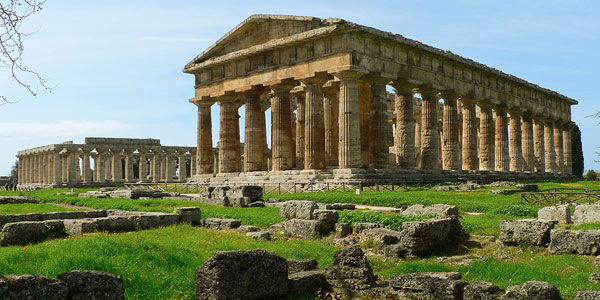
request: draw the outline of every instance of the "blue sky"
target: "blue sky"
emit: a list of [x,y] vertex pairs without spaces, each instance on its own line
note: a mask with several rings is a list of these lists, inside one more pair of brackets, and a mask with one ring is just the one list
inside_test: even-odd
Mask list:
[[[305,15],[323,18],[334,17],[396,33],[472,59],[578,100],[580,104],[573,107],[573,119],[582,129],[586,169],[600,169],[595,152],[600,144],[598,121],[587,116],[600,109],[598,97],[600,57],[600,2],[594,1],[310,1],[81,1],[47,0],[42,11],[24,23],[24,30],[36,33],[25,39],[25,63],[45,77],[54,89],[51,93],[41,91],[38,97],[29,96],[0,68],[0,93],[19,103],[0,106],[0,174],[8,174],[18,150],[70,140],[80,144],[85,136],[160,138],[163,145],[195,146],[196,130],[196,108],[187,101],[193,96],[193,76],[181,72],[185,64],[250,15],[255,13]],[[218,120],[217,106],[213,106],[213,121]],[[218,128],[215,123],[213,137],[216,143]]]

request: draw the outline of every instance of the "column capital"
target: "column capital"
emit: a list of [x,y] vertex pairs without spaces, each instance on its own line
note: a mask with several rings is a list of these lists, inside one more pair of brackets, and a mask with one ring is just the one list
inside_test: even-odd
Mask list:
[[452,90],[443,90],[439,92],[441,94],[441,98],[445,100],[446,101],[457,101],[460,97],[458,93],[456,91]]
[[431,98],[436,97],[439,92],[439,90],[435,88],[428,85],[420,85],[422,86],[418,86],[417,89],[418,93],[424,98]]
[[253,86],[249,89],[241,91],[239,91],[239,95],[244,98],[253,97],[259,97],[264,93],[266,89],[264,86],[260,85],[255,85],[257,86]]
[[415,88],[416,88],[418,84],[412,80],[408,79],[400,78],[402,79],[397,79],[392,81],[391,83],[392,87],[396,90],[397,94],[400,91],[409,91],[412,93]]
[[346,79],[358,79],[364,75],[364,73],[354,70],[346,70],[338,72],[337,72],[333,75],[337,78],[341,80]]
[[339,89],[339,81],[333,80],[328,80],[323,86],[323,93],[328,96],[336,95],[338,93]]
[[301,85],[297,85],[299,86],[296,86],[290,90],[290,94],[291,94],[297,98],[303,100],[305,97],[305,86]]
[[216,99],[214,100],[220,104],[224,102],[233,102],[237,99],[238,95],[239,94],[233,93],[226,93],[226,94],[216,97]]
[[379,74],[375,73],[371,73],[366,75],[363,78],[371,84],[373,84],[386,85],[392,81],[393,80],[388,77],[382,76]]
[[311,77],[300,79],[301,82],[306,85],[310,85],[314,84],[322,86],[323,85],[328,81],[331,79],[331,75],[329,75],[325,73],[315,73],[313,77]]
[[498,103],[495,101],[491,99],[477,99],[477,105],[481,107],[489,107],[494,108],[496,107]]
[[191,99],[190,102],[199,107],[202,106],[211,106],[216,102],[215,99],[216,98],[205,97],[201,99]]
[[269,88],[273,93],[280,92],[289,92],[295,87],[298,85],[298,82],[294,80],[280,80],[280,81],[269,83],[271,84],[265,84],[265,86]]

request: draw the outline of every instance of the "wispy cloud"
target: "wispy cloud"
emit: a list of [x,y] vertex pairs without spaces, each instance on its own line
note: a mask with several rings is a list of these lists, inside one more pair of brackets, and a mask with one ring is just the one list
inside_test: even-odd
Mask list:
[[108,120],[104,121],[78,121],[65,120],[55,123],[12,122],[0,122],[0,138],[20,138],[43,137],[64,137],[82,135],[86,135],[112,133],[132,128],[134,126],[124,122]]

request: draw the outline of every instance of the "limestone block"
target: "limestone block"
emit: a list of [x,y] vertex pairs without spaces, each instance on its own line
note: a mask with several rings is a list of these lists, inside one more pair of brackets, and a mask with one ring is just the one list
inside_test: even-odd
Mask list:
[[600,291],[584,290],[577,290],[575,297],[573,300],[595,300],[600,299]]
[[337,223],[334,225],[334,229],[335,233],[341,237],[345,237],[351,234],[352,232],[352,227],[347,223]]
[[577,225],[579,224],[594,223],[600,223],[600,205],[596,204],[592,204],[590,205],[576,205],[575,210],[573,216],[573,223]]
[[559,224],[571,224],[571,218],[570,205],[559,205],[557,206],[553,206],[545,207],[539,210],[537,215],[539,220],[546,220],[555,221]]
[[109,217],[90,219],[82,219],[64,220],[65,229],[69,235],[77,235],[85,233],[102,232],[104,231],[109,232],[127,232],[135,230],[135,222],[127,217],[110,216]]
[[179,223],[180,217],[178,214],[156,213],[146,213],[136,216],[131,216],[128,218],[134,222],[136,228],[143,229],[149,229],[162,227],[175,225],[175,224]]
[[248,232],[247,231],[246,236],[251,237],[255,239],[271,240],[271,233],[268,231],[266,231],[262,230],[264,231],[260,231]]
[[100,271],[81,271],[75,270],[68,273],[59,274],[57,278],[66,284],[69,289],[69,299],[74,300],[104,299],[125,300],[124,295],[125,289],[123,281],[120,276]]
[[39,299],[52,300],[67,300],[69,289],[65,283],[56,279],[51,279],[43,276],[27,274],[29,275],[10,276],[6,277],[0,277],[0,299],[7,300]]
[[284,222],[284,229],[293,235],[307,238],[308,237],[313,237],[327,234],[333,229],[329,224],[319,221],[315,220],[295,219],[291,219]]
[[431,215],[436,215],[440,217],[444,217],[457,216],[459,215],[457,207],[453,205],[439,204],[432,205],[427,207],[420,204],[416,204],[408,207],[403,211],[402,210],[402,215],[413,216],[419,216],[433,214]]
[[363,251],[357,246],[350,246],[337,251],[334,255],[334,263],[332,267],[326,269],[326,274],[327,282],[331,285],[334,291],[339,293],[348,294],[357,291],[366,290],[374,286],[377,280],[377,277],[374,273]]
[[315,270],[317,268],[318,264],[319,263],[315,260],[311,259],[289,259],[287,260],[288,264],[288,271],[290,274],[299,272]]
[[507,287],[505,295],[500,299],[505,300],[562,300],[559,290],[553,285],[547,282],[537,281],[526,281],[523,285],[519,286],[511,286]]
[[210,218],[206,218],[208,219],[204,219],[204,226],[210,228],[221,230],[238,228],[241,224],[241,220],[237,219],[232,219]]
[[543,220],[529,219],[523,219],[519,220],[505,220],[500,222],[500,228],[501,232],[499,238],[505,244],[517,245],[525,243],[541,246],[550,242],[550,232],[554,227],[556,222]]
[[581,230],[559,229],[551,230],[549,250],[552,253],[560,254],[565,253],[571,253],[585,255],[596,255],[600,254],[600,230]]
[[463,300],[500,300],[504,293],[504,291],[497,286],[491,283],[487,282],[474,282],[469,284],[464,287],[464,291]]
[[200,300],[235,299],[276,299],[281,298],[288,293],[288,267],[286,259],[264,250],[253,250],[249,251],[228,251],[218,252],[203,265],[196,269],[196,299]]
[[374,228],[365,230],[361,233],[365,239],[376,243],[380,245],[386,245],[395,244],[399,241],[401,236],[399,232],[395,230],[384,228]]
[[193,226],[197,226],[201,225],[201,211],[199,207],[178,207],[174,209],[174,213],[179,215],[180,221],[181,222],[190,224]]
[[425,273],[414,273],[397,275],[389,279],[390,286],[396,291],[401,299],[453,300],[457,300],[462,299],[463,291],[462,274],[455,272],[445,272],[439,273],[427,272]]
[[327,223],[335,223],[339,219],[339,215],[337,211],[333,210],[326,210],[318,209],[313,212],[313,218],[318,221],[321,221]]
[[252,200],[250,198],[246,197],[227,197],[229,200],[229,205],[227,206],[234,207],[247,207],[249,203],[250,204]]
[[262,201],[255,201],[257,202],[252,202],[247,205],[249,207],[265,207],[265,203]]
[[260,228],[258,226],[250,225],[241,225],[237,228],[239,231],[246,232],[255,232],[260,231]]
[[50,220],[48,221],[30,221],[14,223],[9,223],[5,225],[0,233],[0,243],[2,246],[15,245],[23,245],[40,242],[48,239],[66,237],[65,227],[62,221],[58,220]]
[[406,255],[413,255],[420,256],[429,254],[438,250],[458,245],[466,236],[457,218],[447,218],[445,219],[440,219],[420,221],[404,222],[398,243],[387,247],[384,254],[389,257],[402,257]]
[[34,199],[33,197],[21,196],[0,196],[0,204],[10,204],[29,203],[40,203],[39,201]]
[[290,219],[299,219],[312,220],[314,211],[318,209],[318,205],[312,201],[294,200],[289,201],[285,201],[283,205],[280,210],[280,217]]
[[230,197],[231,198],[240,198],[245,197],[250,198],[251,202],[261,199],[263,194],[263,188],[259,186],[236,186],[229,189],[226,192],[226,196]]
[[358,234],[365,230],[369,229],[378,228],[383,228],[384,226],[383,224],[367,222],[356,222],[352,224],[352,233],[354,234]]
[[308,293],[314,293],[322,287],[326,282],[325,270],[312,270],[310,271],[305,271],[290,273],[288,277],[289,290],[289,294],[294,295],[305,295]]

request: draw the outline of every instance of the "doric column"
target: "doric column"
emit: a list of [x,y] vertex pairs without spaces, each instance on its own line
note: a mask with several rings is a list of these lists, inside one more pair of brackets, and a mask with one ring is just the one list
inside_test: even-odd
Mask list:
[[95,174],[94,179],[95,182],[104,182],[105,180],[105,174],[104,169],[105,171],[105,158],[102,152],[98,151],[94,160],[94,170]]
[[292,168],[294,164],[292,152],[293,150],[290,118],[291,118],[291,99],[290,91],[294,86],[296,84],[282,84],[271,85],[272,95],[271,101],[272,123],[272,170],[277,171],[288,170]]
[[179,153],[178,161],[179,167],[179,175],[178,177],[180,182],[186,182],[187,180],[187,166],[186,168],[187,162],[187,158],[185,153]]
[[265,123],[265,115],[262,111],[260,101],[260,97],[263,92],[263,89],[254,89],[243,93],[243,97],[245,100],[245,124],[244,147],[244,172],[262,171],[267,169],[264,160],[264,156],[266,140]]
[[78,158],[73,150],[68,152],[67,161],[67,173],[68,171],[67,178],[67,182],[72,183],[74,183],[78,181],[78,176],[77,178],[78,172],[77,173],[78,162]]
[[545,123],[544,131],[545,149],[545,172],[556,173],[556,154],[554,146],[555,146],[554,141],[554,120],[547,119]]
[[134,181],[134,177],[133,158],[133,153],[129,152],[126,152],[125,155],[125,182],[132,182]]
[[360,168],[362,164],[361,147],[361,138],[358,83],[358,78],[363,74],[353,71],[345,71],[334,74],[340,80],[339,89],[339,144],[338,157],[340,169]]
[[564,165],[563,172],[566,174],[571,175],[572,173],[572,161],[571,138],[571,128],[572,124],[570,123],[566,123],[562,129],[563,131],[563,141],[564,161]]
[[123,182],[122,169],[121,155],[119,152],[115,151],[112,156],[111,162],[112,170],[112,182]]
[[150,155],[152,155],[151,164],[151,168],[152,182],[156,182],[154,183],[160,182],[161,178],[160,170],[161,170],[160,166],[161,162],[161,153],[157,152],[155,152]]
[[324,112],[325,140],[325,144],[326,166],[338,166],[338,156],[339,128],[338,121],[339,103],[338,98],[339,86],[339,82],[330,80],[323,87],[324,96],[323,100]]
[[545,146],[544,127],[545,127],[543,118],[538,116],[534,120],[535,124],[534,131],[534,143],[535,165],[534,163],[535,168],[535,172],[545,172]]
[[138,167],[139,169],[139,180],[143,182],[147,182],[148,178],[147,179],[148,171],[148,167],[147,154],[144,152],[140,151]]
[[390,78],[378,77],[368,77],[368,81],[370,85],[371,94],[370,115],[370,129],[371,159],[370,167],[378,169],[383,168],[387,168],[389,165],[389,154],[388,131],[387,96],[386,85],[390,82]]
[[88,152],[82,151],[82,182],[85,183],[90,183],[92,180],[91,168],[90,161],[90,155]]
[[564,160],[563,137],[563,125],[561,122],[557,122],[554,127],[554,145],[553,149],[555,150],[556,156],[556,163],[555,172],[558,172],[563,173],[564,164]]
[[103,171],[105,175],[104,176],[105,180],[108,181],[113,179],[112,175],[114,166],[112,160],[113,160],[113,156],[114,154],[112,150],[109,150],[104,157],[105,158],[104,163],[104,169]]
[[298,86],[293,88],[290,92],[295,100],[297,106],[296,123],[295,156],[295,166],[298,168],[304,168],[304,148],[305,140],[304,136],[305,132],[305,90],[303,86]]
[[460,170],[459,157],[459,126],[458,119],[457,96],[452,93],[446,92],[442,94],[444,100],[443,119],[442,142],[442,157],[443,161],[442,168],[445,170]]
[[495,127],[492,112],[492,108],[491,104],[484,102],[479,102],[480,110],[480,122],[479,145],[479,150],[480,170],[491,171],[495,170]]
[[58,184],[62,183],[62,166],[60,154],[56,152],[52,152],[53,158],[53,176],[52,181],[54,184]]
[[47,183],[51,184],[53,180],[53,155],[50,151],[45,154],[46,156],[47,165],[46,172]]
[[[196,165],[197,167],[196,160],[196,156],[197,158],[196,152],[192,152],[190,158],[190,176],[197,174]],[[213,160],[214,162],[214,158],[213,156]]]
[[510,140],[509,144],[510,148],[509,152],[510,154],[510,171],[517,172],[523,171],[523,162],[522,144],[521,118],[519,110],[510,110]]
[[222,96],[218,99],[220,107],[220,126],[219,149],[219,173],[225,173],[240,172],[241,165],[240,148],[239,135],[237,135],[236,125],[238,124],[237,109],[234,102],[235,98],[234,96]]
[[174,153],[166,153],[165,158],[165,182],[172,182],[176,172],[176,165],[175,163],[176,157]]
[[421,169],[422,168],[421,163],[422,162],[421,157],[421,139],[422,135],[421,128],[421,124],[422,116],[421,118],[421,113],[419,110],[418,116],[415,117],[415,161],[417,165],[417,168]]
[[495,135],[495,155],[496,171],[509,171],[510,169],[509,142],[508,125],[508,119],[506,109],[505,107],[498,107],[498,105],[495,109],[496,114]]
[[419,88],[419,92],[422,97],[421,126],[421,161],[420,165],[422,169],[439,169],[439,147],[440,139],[438,125],[438,107],[437,90],[429,88]]
[[196,163],[197,174],[212,174],[214,170],[213,167],[214,159],[212,135],[211,107],[213,103],[212,101],[195,101],[194,103],[198,108],[197,142]]
[[361,141],[361,150],[362,168],[369,168],[371,163],[372,155],[372,138],[370,137],[371,131],[370,125],[371,99],[371,95],[370,84],[365,80],[361,79],[358,84],[359,102],[360,121]]
[[463,115],[462,124],[462,170],[478,170],[477,142],[477,117],[475,100],[470,98],[462,98]]
[[325,134],[323,110],[323,95],[322,86],[329,78],[317,76],[301,80],[306,85],[305,107],[305,131],[304,170],[318,170],[325,169]]
[[522,139],[523,171],[534,172],[535,170],[534,132],[533,129],[533,121],[530,115],[524,114],[522,117]]
[[394,81],[393,84],[395,95],[396,127],[394,144],[396,155],[396,162],[400,169],[413,169],[416,167],[415,152],[415,122],[413,114],[413,91],[414,86],[405,82],[399,81]]

